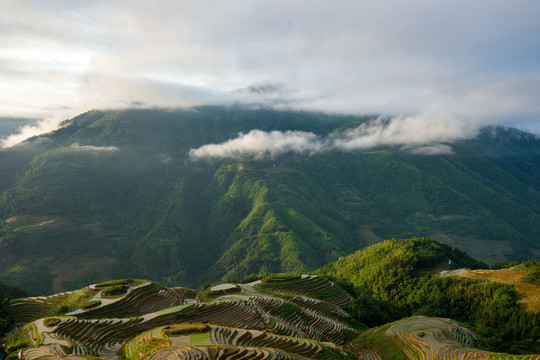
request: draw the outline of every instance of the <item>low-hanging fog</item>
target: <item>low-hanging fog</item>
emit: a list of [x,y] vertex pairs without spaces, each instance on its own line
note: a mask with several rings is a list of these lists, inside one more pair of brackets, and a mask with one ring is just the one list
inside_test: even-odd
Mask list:
[[[284,146],[309,152],[334,147],[345,149],[367,147],[373,144],[413,145],[416,150],[423,144],[437,144],[474,136],[481,126],[496,124],[511,125],[533,132],[540,132],[540,103],[537,98],[540,91],[540,34],[540,2],[533,0],[514,2],[494,0],[487,3],[481,0],[388,2],[348,1],[333,3],[322,1],[262,1],[234,0],[215,2],[211,4],[160,0],[69,2],[57,1],[5,0],[0,15],[0,117],[39,119],[37,124],[26,126],[2,141],[2,146],[10,146],[30,136],[54,130],[61,121],[90,109],[142,107],[187,107],[205,104],[259,104],[279,108],[357,114],[380,114],[392,119],[384,125],[371,123],[337,139],[313,138],[312,134],[276,133],[261,134],[256,132],[241,135],[226,145],[234,152],[249,146],[250,139],[259,136],[271,141],[281,140]],[[215,152],[216,148],[193,149],[195,154]],[[450,151],[444,147],[430,145],[431,151]],[[262,152],[274,152],[270,146]]]

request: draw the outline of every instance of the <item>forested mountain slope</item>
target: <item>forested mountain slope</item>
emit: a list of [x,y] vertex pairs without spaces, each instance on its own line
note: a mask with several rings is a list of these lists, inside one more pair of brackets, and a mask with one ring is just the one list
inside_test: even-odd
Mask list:
[[292,151],[272,156],[255,157],[241,154],[230,158],[197,159],[189,155],[191,149],[227,141],[254,130],[308,132],[317,138],[332,138],[372,118],[230,107],[201,107],[193,110],[153,110],[91,111],[66,122],[61,129],[0,152],[0,277],[37,293],[56,292],[111,278],[132,277],[149,278],[167,284],[197,285],[219,278],[240,277],[250,273],[312,270],[362,247],[393,237],[428,236],[458,247],[487,262],[508,259],[521,261],[540,254],[540,139],[516,130],[497,128],[485,129],[477,138],[444,145],[453,151],[433,155],[419,154],[404,148],[384,146],[363,150],[332,149],[310,153]]
[[[510,281],[501,281],[497,270],[476,270],[466,271],[463,267],[475,269],[487,266],[459,250],[423,237],[404,240],[390,240],[360,250],[323,267],[316,272],[350,286],[356,293],[355,299],[349,304],[349,311],[361,321],[371,326],[381,325],[410,315],[423,315],[448,318],[464,323],[482,337],[484,346],[501,351],[518,351],[522,346],[540,350],[540,313],[525,302],[536,302],[540,296],[540,276],[540,262],[532,259],[515,268],[504,271],[517,273]],[[484,275],[473,276],[468,273]],[[407,327],[414,325],[414,320]]]

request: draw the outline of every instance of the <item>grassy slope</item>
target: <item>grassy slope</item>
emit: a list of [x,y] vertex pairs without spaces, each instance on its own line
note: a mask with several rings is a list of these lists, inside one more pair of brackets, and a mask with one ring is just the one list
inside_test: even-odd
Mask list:
[[540,284],[535,284],[527,281],[527,271],[516,268],[510,269],[488,270],[471,270],[463,272],[459,271],[459,275],[452,275],[458,278],[476,279],[488,281],[497,283],[508,284],[514,287],[520,303],[528,312],[540,312]]

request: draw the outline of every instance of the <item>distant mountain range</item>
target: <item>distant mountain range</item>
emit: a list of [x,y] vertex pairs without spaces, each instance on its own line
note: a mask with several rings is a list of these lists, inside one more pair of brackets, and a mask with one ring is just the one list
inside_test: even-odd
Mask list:
[[3,117],[5,118],[0,118],[0,139],[5,138],[13,134],[17,133],[20,128],[24,126],[30,125],[31,126],[35,124],[38,121],[34,119],[20,118],[7,118]]
[[[298,112],[211,106],[187,110],[90,111],[66,122],[60,129],[0,152],[0,278],[39,294],[63,291],[112,278],[134,277],[152,279],[167,285],[180,284],[195,286],[219,279],[239,278],[250,273],[300,272],[313,270],[363,247],[391,238],[426,236],[457,247],[488,263],[506,259],[522,261],[540,255],[540,139],[515,129],[485,128],[477,138],[446,144],[435,144],[413,149],[385,145],[362,150],[332,148],[320,143],[370,122],[373,118]],[[242,152],[263,140],[269,143],[267,151]],[[244,141],[229,148],[217,145],[239,137]]]

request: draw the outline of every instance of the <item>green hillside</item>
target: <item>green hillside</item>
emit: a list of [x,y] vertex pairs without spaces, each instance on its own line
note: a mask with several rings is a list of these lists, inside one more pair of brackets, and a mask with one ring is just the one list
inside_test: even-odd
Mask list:
[[[349,305],[349,311],[360,320],[372,326],[379,325],[407,316],[416,315],[450,318],[464,323],[480,335],[482,346],[498,351],[517,351],[521,347],[531,348],[540,351],[540,313],[527,311],[516,294],[515,281],[500,281],[472,280],[468,277],[452,276],[454,269],[486,267],[486,265],[472,258],[461,251],[429,239],[415,238],[406,240],[391,240],[365,248],[326,266],[316,271],[350,286],[357,292],[356,297]],[[534,281],[538,267],[537,262],[531,261],[521,266],[529,275],[521,275],[521,281]],[[536,288],[530,299],[537,299],[540,294],[540,288]]]
[[9,313],[19,324],[18,329],[7,337],[5,350],[9,360],[19,356],[27,360],[43,357],[60,358],[71,355],[91,359],[139,359],[145,356],[159,358],[165,354],[181,359],[358,359],[354,353],[342,346],[359,332],[349,325],[352,317],[339,306],[346,306],[351,297],[340,287],[322,276],[277,276],[267,277],[256,283],[216,285],[198,294],[193,290],[182,288],[167,288],[151,281],[128,279],[105,282],[74,291],[45,297],[19,299],[11,302],[8,309]]
[[[517,282],[502,283],[495,280],[503,273],[520,274],[519,287],[527,283],[537,286],[536,299],[540,294],[536,283],[540,263],[531,260],[508,270],[471,270],[466,277],[460,276],[461,266],[485,266],[461,251],[428,239],[414,238],[405,240],[393,240],[370,246],[319,269],[319,274],[285,273],[249,276],[242,280],[208,285],[200,292],[184,287],[169,288],[152,281],[130,278],[103,282],[72,291],[46,296],[15,299],[5,303],[4,311],[18,327],[4,339],[6,360],[62,359],[68,357],[91,359],[216,359],[352,359],[500,359],[531,360],[540,358],[540,313],[523,308],[516,297]],[[483,275],[483,279],[471,280],[471,274]],[[18,296],[12,291],[7,296]]]
[[223,142],[254,129],[265,131],[307,131],[322,137],[334,136],[371,118],[232,107],[200,107],[192,110],[151,110],[91,111],[66,122],[61,129],[0,152],[0,277],[37,294],[58,292],[113,278],[135,277],[152,279],[167,285],[181,283],[195,287],[216,279],[239,278],[251,273],[302,272],[313,270],[365,246],[395,237],[427,236],[459,248],[489,264],[504,259],[522,261],[540,253],[540,140],[516,130],[488,128],[477,138],[452,144],[453,155],[416,155],[404,149],[389,147],[351,151],[333,150],[310,155],[295,152],[264,158],[242,157],[237,159],[195,160],[189,157],[189,150],[206,144]]
[[488,268],[488,265],[473,258],[459,250],[438,242],[423,238],[415,238],[408,240],[389,240],[360,250],[333,263],[326,265],[317,271],[322,274],[326,274],[348,282],[355,286],[368,289],[374,294],[383,300],[398,302],[404,300],[412,287],[424,276],[461,268]]

